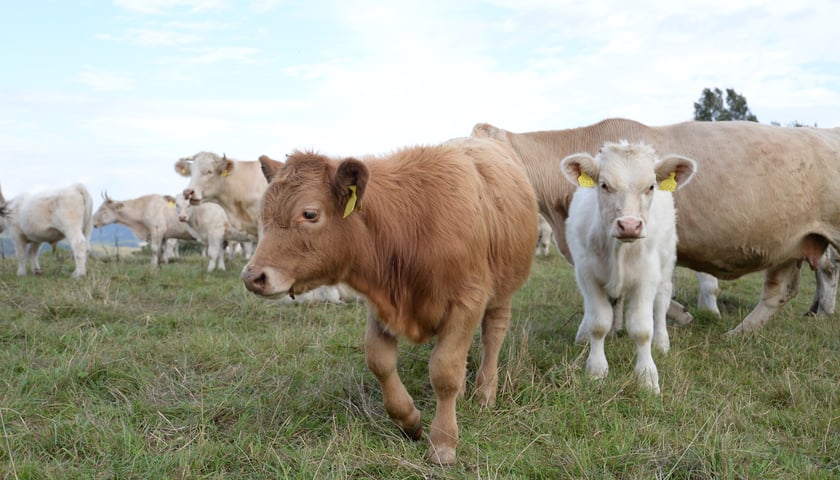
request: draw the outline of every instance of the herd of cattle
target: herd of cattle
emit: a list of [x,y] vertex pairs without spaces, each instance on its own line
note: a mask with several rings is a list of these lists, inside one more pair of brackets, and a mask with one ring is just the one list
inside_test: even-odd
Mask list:
[[118,202],[107,196],[94,214],[90,194],[80,184],[58,191],[0,199],[0,230],[7,229],[15,243],[19,276],[26,273],[26,259],[37,274],[39,244],[69,240],[75,261],[74,277],[84,276],[91,228],[119,221],[150,242],[154,264],[163,260],[167,239],[194,238],[207,246],[209,269],[224,269],[223,242],[257,242],[240,277],[248,291],[267,298],[294,297],[325,289],[351,289],[367,299],[369,311],[365,345],[366,362],[381,384],[386,412],[409,437],[422,437],[420,414],[397,374],[397,337],[423,343],[437,337],[428,367],[438,406],[430,427],[430,460],[441,465],[454,463],[458,432],[454,404],[465,388],[466,358],[474,331],[481,326],[482,361],[476,376],[476,396],[482,405],[494,404],[498,381],[497,360],[511,315],[511,298],[529,275],[534,254],[545,254],[551,229],[558,249],[574,266],[577,285],[584,299],[584,314],[575,340],[590,342],[587,375],[598,379],[608,373],[603,339],[623,324],[637,347],[636,375],[642,387],[659,394],[660,386],[650,347],[669,351],[665,314],[682,323],[692,320],[686,309],[671,299],[673,270],[677,264],[698,271],[699,305],[717,312],[717,278],[729,279],[764,270],[765,279],[759,303],[729,334],[759,329],[797,292],[803,260],[817,273],[817,289],[810,313],[834,313],[840,239],[840,129],[786,128],[747,122],[688,122],[654,128],[625,119],[609,119],[586,128],[518,133],[478,123],[470,136],[438,145],[406,148],[384,157],[331,159],[313,152],[294,151],[281,163],[265,156],[256,161],[237,161],[205,151],[175,162],[175,172],[189,178],[189,185],[178,196],[150,195]]

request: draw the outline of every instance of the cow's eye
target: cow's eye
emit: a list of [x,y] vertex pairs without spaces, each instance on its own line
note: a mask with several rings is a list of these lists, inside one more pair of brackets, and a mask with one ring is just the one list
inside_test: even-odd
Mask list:
[[600,185],[601,190],[605,192],[609,192],[610,190],[609,186],[604,182],[601,182]]
[[308,221],[313,222],[317,220],[318,218],[318,212],[315,210],[304,210],[302,214],[303,218]]
[[648,190],[649,192],[653,192],[655,189],[655,185],[651,185]]

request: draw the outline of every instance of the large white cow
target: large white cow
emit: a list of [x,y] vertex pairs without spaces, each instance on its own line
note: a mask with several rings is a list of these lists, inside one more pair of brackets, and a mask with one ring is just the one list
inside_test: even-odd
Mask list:
[[59,241],[66,238],[70,244],[75,263],[75,268],[72,277],[77,278],[85,275],[91,228],[92,201],[89,192],[82,184],[75,184],[65,188],[30,194],[22,194],[8,201],[3,200],[0,195],[0,209],[3,213],[0,223],[0,231],[8,231],[14,243],[18,266],[17,275],[25,275],[27,257],[33,273],[40,274],[41,270],[38,259],[41,243],[48,243],[54,246]]
[[200,152],[195,155],[178,160],[175,165],[176,172],[191,179],[183,194],[191,203],[196,204],[206,201],[217,203],[225,209],[234,227],[256,237],[259,233],[259,212],[261,196],[268,186],[258,161],[237,161],[209,152]]
[[656,393],[660,392],[657,369],[651,354],[651,342],[664,353],[670,349],[665,317],[672,291],[672,277],[676,259],[676,217],[672,191],[687,184],[695,172],[695,162],[682,156],[670,156],[660,159],[648,144],[605,143],[596,157],[584,152],[571,155],[561,161],[561,170],[572,185],[580,185],[573,197],[566,226],[566,239],[574,262],[576,281],[584,299],[584,317],[577,335],[590,338],[590,352],[586,368],[590,376],[601,378],[607,374],[608,366],[604,350],[604,340],[613,325],[615,299],[624,297],[627,304],[625,316],[628,335],[635,341],[637,349],[636,373],[642,386]]
[[194,240],[184,223],[180,222],[176,213],[175,198],[167,195],[153,194],[144,195],[133,199],[119,201],[111,199],[107,194],[103,194],[103,202],[93,216],[94,226],[99,227],[110,224],[117,223],[128,226],[139,239],[148,241],[152,254],[151,265],[158,265],[166,262],[167,258],[162,255],[162,246],[164,241],[169,239]]
[[747,122],[688,122],[658,127],[651,127],[626,119],[609,119],[588,127],[565,130],[513,133],[485,124],[477,124],[472,131],[475,136],[496,138],[507,142],[515,149],[524,165],[537,195],[540,211],[551,222],[560,251],[569,253],[565,243],[565,223],[574,188],[557,174],[557,163],[565,156],[581,151],[595,154],[604,142],[625,139],[632,142],[645,141],[658,151],[681,154],[694,159],[698,165],[697,177],[677,196],[678,264],[723,279],[733,279],[752,272],[765,271],[765,280],[760,302],[744,320],[728,333],[758,329],[798,291],[801,261],[806,260],[814,269],[829,244],[840,247],[840,166],[840,129],[786,128]]
[[234,228],[231,223],[225,210],[217,204],[209,202],[192,205],[180,194],[175,200],[178,219],[185,224],[192,236],[199,242],[207,247],[207,253],[210,258],[207,271],[210,272],[216,269],[225,270],[224,256],[224,245],[225,241],[238,242],[249,242],[256,241],[256,238]]

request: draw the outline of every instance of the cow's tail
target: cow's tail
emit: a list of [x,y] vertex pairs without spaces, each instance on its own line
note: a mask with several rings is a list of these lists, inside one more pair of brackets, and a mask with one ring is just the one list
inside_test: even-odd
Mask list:
[[77,184],[77,190],[82,198],[84,207],[83,213],[82,232],[88,244],[88,252],[90,249],[90,245],[92,229],[92,221],[93,203],[91,195],[85,186],[81,184]]

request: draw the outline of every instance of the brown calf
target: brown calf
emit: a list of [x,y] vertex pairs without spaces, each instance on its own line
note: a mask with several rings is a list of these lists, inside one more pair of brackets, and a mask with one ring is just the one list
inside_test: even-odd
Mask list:
[[270,184],[263,197],[261,212],[263,230],[256,251],[241,275],[247,288],[258,295],[269,297],[299,294],[321,285],[344,282],[368,298],[369,310],[365,347],[367,365],[381,383],[386,411],[409,437],[419,439],[423,432],[420,414],[397,374],[397,335],[420,344],[438,336],[429,364],[431,383],[437,395],[437,407],[430,431],[430,461],[442,464],[454,464],[458,432],[455,410],[456,399],[463,394],[468,350],[476,327],[481,323],[482,359],[476,382],[476,395],[482,406],[494,405],[497,387],[497,358],[509,324],[511,297],[530,274],[537,229],[536,200],[524,171],[509,147],[493,139],[455,139],[441,146],[407,148],[385,158],[335,160],[310,152],[294,152],[283,164],[262,156],[259,161]]

